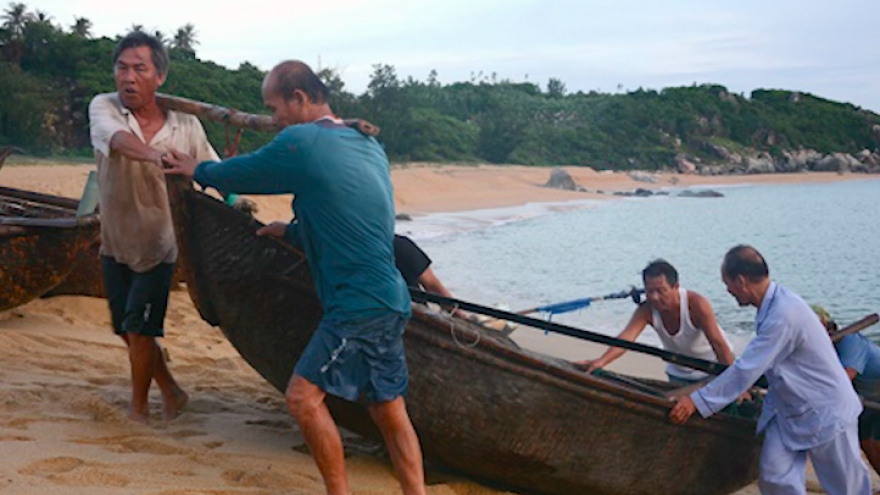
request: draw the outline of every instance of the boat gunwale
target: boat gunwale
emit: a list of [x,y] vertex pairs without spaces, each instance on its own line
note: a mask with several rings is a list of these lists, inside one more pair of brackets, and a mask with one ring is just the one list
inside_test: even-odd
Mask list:
[[[408,326],[405,334],[430,341],[435,345],[481,361],[490,361],[479,349],[498,359],[491,361],[491,365],[522,375],[528,374],[532,378],[548,384],[554,384],[591,400],[601,400],[612,405],[664,417],[675,403],[673,399],[656,396],[598,376],[591,375],[575,369],[570,370],[553,362],[557,358],[538,352],[510,348],[496,341],[492,337],[482,338],[471,347],[447,341],[430,331],[413,331],[413,327]],[[705,420],[687,422],[688,427],[695,426],[730,432],[731,428],[754,427],[756,420],[722,414],[716,414]],[[432,325],[445,332],[449,332],[449,323],[439,321],[440,315],[432,310],[419,308],[414,304],[414,318],[423,323],[430,321]],[[467,331],[475,340],[477,338],[473,330],[461,325],[455,325],[455,332]],[[492,329],[480,329],[481,335],[491,334]],[[754,436],[754,428],[750,431],[750,436]],[[445,314],[445,318],[456,318]],[[630,375],[621,375],[631,379]]]

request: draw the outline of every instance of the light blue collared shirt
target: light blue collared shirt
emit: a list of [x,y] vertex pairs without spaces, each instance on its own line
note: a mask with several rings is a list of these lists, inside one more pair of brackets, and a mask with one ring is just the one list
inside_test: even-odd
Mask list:
[[716,379],[690,396],[702,416],[708,417],[735,400],[764,374],[768,378],[769,388],[758,424],[758,433],[762,432],[773,419],[777,419],[783,443],[789,450],[806,450],[829,441],[846,428],[853,425],[862,409],[861,404],[840,363],[825,329],[811,309],[801,297],[771,281],[756,315],[756,334],[736,361]]

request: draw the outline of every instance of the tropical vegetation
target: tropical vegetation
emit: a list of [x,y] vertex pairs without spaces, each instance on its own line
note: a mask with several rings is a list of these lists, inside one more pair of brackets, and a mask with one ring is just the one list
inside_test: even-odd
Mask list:
[[[682,153],[712,161],[719,144],[728,150],[746,149],[777,154],[789,149],[808,148],[823,152],[854,152],[878,147],[877,134],[871,134],[880,117],[871,111],[798,91],[759,89],[748,95],[733,93],[721,85],[711,84],[611,93],[568,91],[564,82],[552,77],[543,88],[536,83],[513,81],[480,74],[468,81],[441,84],[434,71],[424,81],[398,75],[393,66],[377,63],[364,93],[349,92],[337,71],[324,68],[319,74],[332,91],[331,104],[340,116],[366,118],[382,128],[380,139],[391,159],[401,161],[487,162],[538,165],[580,165],[608,169],[659,169],[674,166],[676,156]],[[76,18],[70,26],[60,26],[45,12],[28,10],[23,3],[12,3],[0,14],[0,144],[14,144],[34,154],[90,155],[87,108],[94,94],[114,90],[110,58],[116,39],[92,36],[92,23],[86,18]],[[151,32],[167,45],[172,63],[164,92],[251,112],[261,112],[260,87],[265,71],[245,61],[233,70],[197,57],[198,31],[189,23],[173,33]],[[212,142],[220,150],[234,132],[216,124],[205,124]],[[245,131],[238,151],[249,151],[266,142],[270,136]]]

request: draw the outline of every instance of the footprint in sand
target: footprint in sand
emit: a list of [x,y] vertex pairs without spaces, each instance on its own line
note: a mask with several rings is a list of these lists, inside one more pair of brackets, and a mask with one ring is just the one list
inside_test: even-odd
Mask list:
[[254,425],[263,426],[275,429],[286,430],[290,430],[294,428],[292,421],[282,420],[258,419],[260,420],[246,420],[244,423],[247,425]]
[[[150,495],[242,495],[243,491],[235,490],[196,489],[173,489],[169,490],[165,490],[149,494]],[[314,493],[314,491],[307,492],[305,491],[293,490],[295,491],[285,491],[284,494],[297,495],[305,495]]]
[[131,453],[161,455],[182,455],[192,453],[191,449],[175,445],[157,438],[146,436],[117,436],[113,437],[91,438],[76,439],[73,443],[89,445],[100,445],[112,452],[119,453]]
[[94,421],[108,423],[121,423],[130,422],[123,409],[99,397],[91,396],[75,402],[71,405],[75,411],[91,415]]
[[289,489],[295,485],[304,489],[311,488],[311,494],[315,491],[323,491],[323,485],[321,481],[315,477],[303,475],[291,472],[281,473],[273,470],[271,466],[261,471],[249,471],[234,469],[225,471],[221,477],[229,484],[234,486],[264,488],[269,489]]
[[59,485],[72,486],[93,486],[122,487],[128,485],[131,479],[108,471],[100,464],[87,462],[81,459],[72,457],[55,457],[37,461],[20,470],[18,474],[40,477]]
[[34,439],[29,437],[18,435],[0,435],[0,442],[19,441],[33,441]]

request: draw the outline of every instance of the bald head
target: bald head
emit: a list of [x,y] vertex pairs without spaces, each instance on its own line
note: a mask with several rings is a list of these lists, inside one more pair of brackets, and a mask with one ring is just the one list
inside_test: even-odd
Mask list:
[[276,94],[286,101],[292,100],[297,89],[305,94],[313,104],[321,104],[326,103],[329,90],[308,65],[300,61],[290,60],[276,65],[265,78],[263,84],[263,91]]
[[722,265],[722,274],[727,279],[732,280],[741,275],[751,282],[758,282],[765,280],[769,277],[769,269],[762,255],[753,247],[746,245],[739,245],[730,249],[725,256]]

